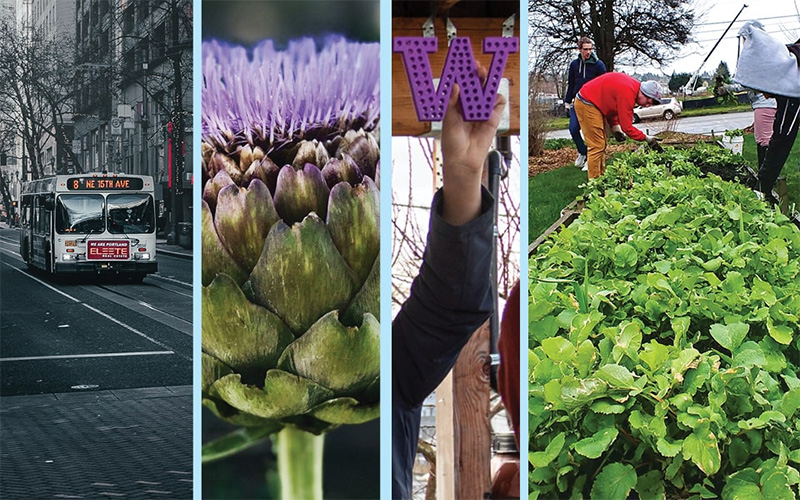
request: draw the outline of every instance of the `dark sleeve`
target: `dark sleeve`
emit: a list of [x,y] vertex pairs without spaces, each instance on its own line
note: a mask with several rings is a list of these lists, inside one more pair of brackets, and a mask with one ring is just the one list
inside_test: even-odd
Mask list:
[[797,63],[800,68],[800,43],[797,43],[789,45],[787,47],[789,51],[790,52],[795,55],[797,62]]
[[606,73],[607,69],[603,61],[598,59],[597,64],[596,62],[597,68],[597,69],[595,77],[600,76]]
[[575,96],[575,71],[573,71],[574,61],[570,65],[568,69],[568,85],[564,100],[565,103],[571,103]]
[[408,408],[417,408],[437,386],[453,366],[461,350],[471,336],[487,319],[494,310],[490,293],[490,270],[493,241],[492,196],[483,188],[481,214],[475,219],[461,226],[452,226],[441,218],[442,191],[437,192],[434,198],[427,244],[419,274],[412,283],[410,294],[393,322],[392,329],[392,350],[393,404],[400,404]]

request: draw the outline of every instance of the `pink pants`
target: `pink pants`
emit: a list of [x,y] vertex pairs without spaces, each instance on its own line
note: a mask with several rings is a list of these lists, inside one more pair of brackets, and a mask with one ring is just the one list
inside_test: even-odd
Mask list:
[[756,108],[754,111],[754,137],[757,144],[764,146],[768,146],[773,130],[774,118],[777,110],[773,108]]

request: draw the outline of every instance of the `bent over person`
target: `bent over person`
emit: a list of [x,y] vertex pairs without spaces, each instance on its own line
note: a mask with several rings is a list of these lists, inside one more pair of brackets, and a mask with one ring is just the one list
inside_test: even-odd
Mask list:
[[575,109],[587,147],[588,178],[592,179],[605,174],[606,131],[610,126],[617,140],[624,140],[625,135],[637,141],[645,141],[652,146],[657,145],[656,138],[646,135],[633,125],[633,109],[637,106],[648,107],[658,102],[661,96],[661,85],[654,81],[641,82],[625,74],[612,72],[600,76],[588,82],[582,87],[575,100]]
[[[439,384],[454,365],[461,350],[474,332],[487,320],[494,310],[491,294],[490,274],[493,237],[492,197],[481,183],[484,162],[500,121],[505,99],[499,94],[490,119],[484,122],[466,122],[458,105],[458,86],[452,92],[442,125],[443,185],[433,199],[427,244],[419,274],[413,281],[410,294],[392,324],[392,499],[410,499],[412,495],[412,470],[416,454],[423,401]],[[487,69],[479,67],[479,75],[485,79]]]

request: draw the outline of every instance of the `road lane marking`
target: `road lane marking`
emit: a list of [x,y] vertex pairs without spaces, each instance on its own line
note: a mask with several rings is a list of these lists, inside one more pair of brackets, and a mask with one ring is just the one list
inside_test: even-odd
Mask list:
[[163,355],[175,354],[174,351],[148,351],[144,352],[126,352],[110,353],[88,354],[63,355],[41,356],[19,357],[0,358],[0,362],[26,361],[41,360],[70,359],[95,358],[108,357],[138,356]]
[[162,275],[159,273],[155,273],[151,275],[148,276],[151,278],[155,278],[176,283],[182,285],[192,288],[192,283],[188,283],[174,278]]
[[13,266],[8,265],[10,268],[22,274],[39,283],[49,289],[77,303],[81,303],[80,300],[54,287],[47,283],[24,271]]
[[[13,266],[8,266],[12,269],[28,277],[63,296],[79,304],[126,329],[147,340],[167,350],[173,351],[169,346],[147,335],[133,327],[124,323],[92,306],[52,286],[24,271]],[[178,353],[175,353],[179,356],[184,359],[191,361],[191,358]]]
[[[170,350],[169,346],[159,341],[154,339],[134,328],[130,326],[94,307],[81,301],[81,305],[104,317],[130,331],[148,340],[165,349]],[[185,359],[192,359],[181,355],[177,354]]]

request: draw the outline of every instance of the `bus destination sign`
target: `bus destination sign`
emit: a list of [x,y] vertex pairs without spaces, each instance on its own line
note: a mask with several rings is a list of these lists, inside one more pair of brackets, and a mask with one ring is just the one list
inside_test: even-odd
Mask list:
[[104,241],[98,240],[89,240],[87,243],[87,260],[127,260],[129,257],[129,244],[127,240],[108,240]]
[[67,180],[67,188],[70,190],[87,190],[91,191],[112,190],[141,190],[143,187],[143,181],[141,178],[129,177],[74,177]]

